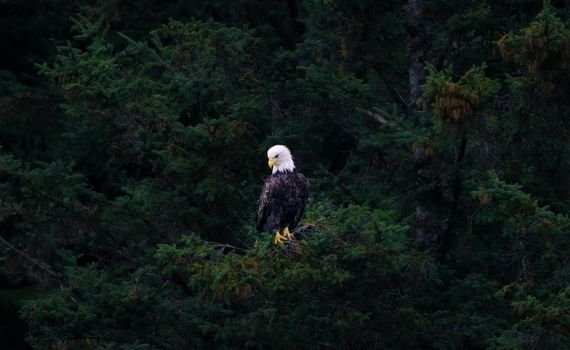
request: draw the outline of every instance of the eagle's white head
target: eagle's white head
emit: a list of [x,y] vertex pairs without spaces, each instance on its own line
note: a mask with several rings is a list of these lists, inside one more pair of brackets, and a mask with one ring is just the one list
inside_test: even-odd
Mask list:
[[275,174],[276,172],[293,171],[295,167],[292,156],[290,150],[286,146],[282,145],[275,145],[267,151],[268,160],[268,164],[271,169],[272,167],[272,173]]

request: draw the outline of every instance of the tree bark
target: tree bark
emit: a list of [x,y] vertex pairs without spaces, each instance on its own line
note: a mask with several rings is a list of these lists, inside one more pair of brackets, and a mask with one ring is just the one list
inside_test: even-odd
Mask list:
[[432,185],[433,179],[433,175],[431,171],[431,156],[426,156],[425,147],[419,145],[414,152],[414,157],[416,177],[416,185],[415,208],[416,215],[415,236],[416,243],[420,246],[425,247],[434,247],[440,240],[444,229],[438,207],[438,203],[442,200],[441,195],[436,185]]
[[409,65],[408,69],[410,92],[410,100],[413,105],[417,104],[422,95],[422,90],[420,86],[425,80],[426,75],[424,67],[425,46],[424,33],[422,26],[423,12],[424,4],[423,0],[408,0],[407,11],[407,28],[409,43]]
[[[416,145],[414,152],[414,158],[416,177],[416,191],[415,206],[416,218],[415,239],[419,246],[429,247],[434,245],[439,241],[442,230],[442,224],[436,205],[439,195],[437,189],[429,185],[432,181],[431,169],[431,156],[426,154],[424,145]],[[408,45],[409,62],[408,71],[410,94],[410,106],[417,107],[423,92],[421,86],[425,81],[426,75],[424,64],[426,50],[425,39],[425,32],[422,27],[424,4],[424,0],[408,0],[406,9],[407,21]],[[416,113],[419,125],[425,124],[424,115]]]

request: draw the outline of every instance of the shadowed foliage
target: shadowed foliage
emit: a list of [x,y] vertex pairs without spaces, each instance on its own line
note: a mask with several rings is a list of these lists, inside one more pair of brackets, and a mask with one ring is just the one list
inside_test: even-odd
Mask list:
[[[30,1],[0,1],[3,55],[0,59],[0,334],[7,347],[18,349],[240,349],[244,348],[423,349],[567,349],[570,343],[570,161],[569,124],[570,30],[568,1],[378,1],[304,0],[251,2],[193,1]],[[256,203],[268,172],[266,151],[277,143],[291,148],[297,168],[311,180],[311,195],[305,214],[295,231],[296,239],[276,246],[272,234],[255,232]]]

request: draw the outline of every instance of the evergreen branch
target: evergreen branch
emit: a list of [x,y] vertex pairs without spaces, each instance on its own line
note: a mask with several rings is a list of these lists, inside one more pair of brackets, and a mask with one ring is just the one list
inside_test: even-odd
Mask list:
[[386,78],[382,67],[380,64],[376,64],[374,68],[382,80],[394,102],[400,106],[404,112],[405,115],[408,116],[412,113],[411,109],[404,99],[395,89]]

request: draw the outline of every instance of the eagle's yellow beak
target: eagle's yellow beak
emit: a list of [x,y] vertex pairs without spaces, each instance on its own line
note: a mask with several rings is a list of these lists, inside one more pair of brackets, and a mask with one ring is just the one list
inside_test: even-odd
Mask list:
[[268,165],[270,168],[274,168],[273,167],[276,161],[276,158],[269,158],[268,161]]

